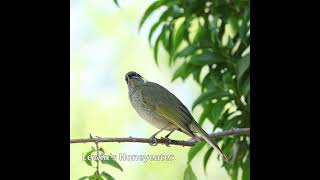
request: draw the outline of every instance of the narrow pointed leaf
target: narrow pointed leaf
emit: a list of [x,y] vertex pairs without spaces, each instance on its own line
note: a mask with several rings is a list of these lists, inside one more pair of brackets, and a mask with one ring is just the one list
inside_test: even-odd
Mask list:
[[203,163],[204,167],[204,171],[206,172],[206,169],[208,161],[213,151],[213,149],[214,148],[210,147],[204,156],[204,162],[203,160],[204,165]]
[[211,113],[212,111],[213,120],[213,124],[216,124],[220,118],[221,114],[224,109],[225,105],[228,102],[226,101],[218,101],[218,102],[213,104],[211,109],[212,109]]
[[186,169],[184,173],[184,180],[197,180],[197,178],[194,173],[190,165],[186,168]]
[[116,179],[109,174],[104,171],[101,173],[101,177],[102,176],[107,180],[114,180]]
[[156,1],[150,5],[144,13],[144,14],[140,21],[139,26],[139,30],[140,30],[146,19],[150,16],[152,12],[161,6],[162,6],[165,1],[164,1],[158,0],[160,1]]
[[197,48],[195,46],[191,45],[192,46],[189,46],[185,48],[178,53],[177,52],[176,57],[185,57],[191,55],[196,52]]
[[248,69],[250,65],[250,54],[248,54],[238,61],[237,66],[237,80],[239,81],[242,77],[244,74]]
[[166,26],[163,26],[162,30],[155,43],[154,50],[154,58],[157,65],[158,65],[158,56],[159,44],[162,38],[162,35],[163,37],[165,32]]
[[81,180],[90,179],[90,176],[85,176],[80,178],[77,180]]
[[153,25],[149,33],[148,40],[151,47],[151,41],[154,31],[159,27],[162,22],[160,21],[159,21]]
[[189,164],[198,152],[203,148],[206,143],[207,142],[202,142],[198,143],[189,150],[188,155],[188,164]]
[[218,54],[219,53],[210,52],[206,51],[199,55],[195,55],[191,58],[190,63],[201,66],[206,65],[216,64],[220,63],[225,62],[225,58]]
[[173,82],[175,80],[179,77],[184,78],[187,71],[187,69],[189,65],[188,63],[185,63],[181,65],[175,72],[173,76],[171,81]]
[[94,152],[97,150],[94,149],[90,150],[90,151],[86,153],[84,159],[85,157],[85,163],[89,165],[90,166],[92,166],[92,164],[91,160],[88,160],[88,156],[89,156]]
[[172,48],[176,51],[179,47],[179,46],[181,43],[183,39],[184,33],[186,29],[185,30],[185,25],[186,24],[182,23],[177,30],[174,37],[174,41],[173,45],[174,47]]
[[229,96],[229,93],[228,92],[214,91],[207,91],[209,92],[202,93],[194,102],[192,106],[192,109],[196,108],[194,107],[196,106],[204,101],[209,100],[211,100],[217,98]]
[[118,164],[118,162],[114,160],[110,157],[108,158],[110,159],[104,159],[100,161],[104,164],[107,164],[112,166],[122,171],[123,171],[122,167]]
[[119,0],[113,0],[114,2],[117,6],[118,7],[120,8],[118,1]]

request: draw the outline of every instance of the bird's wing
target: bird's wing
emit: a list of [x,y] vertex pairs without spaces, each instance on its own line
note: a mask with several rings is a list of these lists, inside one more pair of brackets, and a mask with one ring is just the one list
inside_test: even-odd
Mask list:
[[170,122],[180,128],[182,131],[191,136],[194,136],[193,132],[190,130],[189,126],[194,120],[191,114],[188,110],[176,96],[163,87],[155,83],[151,82],[147,82],[141,89],[142,89],[142,96],[145,104],[147,105],[153,110],[163,117],[164,117]]

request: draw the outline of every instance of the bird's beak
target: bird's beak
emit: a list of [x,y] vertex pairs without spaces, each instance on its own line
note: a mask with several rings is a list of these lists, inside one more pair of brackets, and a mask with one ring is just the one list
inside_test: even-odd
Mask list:
[[128,85],[130,79],[128,75],[126,75],[126,78],[125,78]]

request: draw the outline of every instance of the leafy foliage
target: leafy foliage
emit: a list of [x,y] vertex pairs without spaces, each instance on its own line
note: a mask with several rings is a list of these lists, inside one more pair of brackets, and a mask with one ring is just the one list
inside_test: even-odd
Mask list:
[[[99,162],[103,163],[101,164],[106,164],[123,171],[122,167],[118,164],[118,162],[111,158],[113,157],[109,156],[106,156],[103,148],[98,148],[92,147],[92,149],[85,154],[84,159],[85,163],[89,166],[94,168],[97,170],[90,176],[85,176],[78,179],[81,180],[115,180],[115,178],[111,176],[111,175],[104,171],[101,173],[100,174],[99,166]],[[95,161],[95,167],[92,163],[92,161]],[[93,155],[92,156],[93,153],[97,153]],[[104,157],[108,157],[109,158],[104,158]],[[91,134],[90,137],[92,137]]]
[[[161,45],[169,56],[168,65],[180,64],[173,76],[172,81],[180,78],[184,80],[190,76],[198,83],[202,91],[201,95],[194,101],[192,109],[199,106],[203,109],[199,122],[201,125],[207,120],[214,125],[213,131],[220,129],[224,130],[232,128],[242,128],[250,126],[250,11],[249,0],[157,0],[148,7],[140,21],[139,30],[151,14],[160,9],[165,9],[157,22],[154,23],[149,33],[149,43],[153,45],[155,62],[158,63],[158,53]],[[231,161],[228,163],[224,162],[223,165],[232,179],[236,179],[240,178],[240,169],[242,169],[242,179],[249,179],[250,165],[249,146],[250,148],[250,137],[226,137],[217,141],[222,141],[222,149],[227,156]],[[190,149],[188,157],[188,164],[203,147],[201,144]],[[192,179],[195,177],[189,164],[185,172],[185,179]],[[204,157],[204,168],[206,168],[207,163],[212,153],[212,149],[208,149]],[[154,38],[157,29],[161,30],[160,34]]]

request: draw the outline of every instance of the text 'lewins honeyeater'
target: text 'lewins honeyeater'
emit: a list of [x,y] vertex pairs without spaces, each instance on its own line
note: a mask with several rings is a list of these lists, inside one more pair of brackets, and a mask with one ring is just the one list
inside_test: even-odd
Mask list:
[[227,158],[215,142],[201,127],[194,119],[189,111],[178,98],[166,89],[160,85],[146,80],[140,75],[138,73],[131,71],[126,74],[125,79],[127,83],[129,91],[129,98],[133,107],[140,116],[154,126],[160,129],[159,131],[154,134],[151,138],[155,140],[155,136],[163,130],[167,130],[171,132],[164,137],[167,138],[176,130],[180,131],[188,135],[193,138],[198,138],[194,133],[198,133],[202,138],[214,148],[216,148],[223,157],[227,162]]

